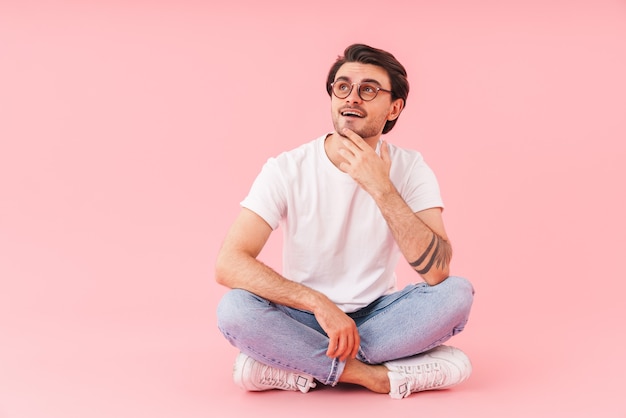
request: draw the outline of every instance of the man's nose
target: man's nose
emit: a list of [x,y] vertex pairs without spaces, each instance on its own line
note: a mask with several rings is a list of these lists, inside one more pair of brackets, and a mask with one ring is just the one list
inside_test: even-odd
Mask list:
[[351,102],[361,102],[362,100],[359,94],[359,92],[360,86],[355,83],[351,85],[351,90],[349,94],[345,99],[346,101]]

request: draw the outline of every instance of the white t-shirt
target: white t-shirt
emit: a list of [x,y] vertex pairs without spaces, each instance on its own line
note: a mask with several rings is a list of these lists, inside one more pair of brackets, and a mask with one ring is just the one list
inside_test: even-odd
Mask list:
[[[268,160],[254,182],[247,197],[240,204],[261,216],[274,229],[283,226],[283,276],[323,293],[345,312],[353,312],[367,305],[379,297],[396,290],[395,268],[401,254],[389,228],[372,197],[366,192],[347,174],[335,167],[326,154],[324,146],[326,134],[315,140]],[[399,148],[389,144],[391,163],[390,177],[397,190],[414,212],[443,205],[436,177],[418,152]]]

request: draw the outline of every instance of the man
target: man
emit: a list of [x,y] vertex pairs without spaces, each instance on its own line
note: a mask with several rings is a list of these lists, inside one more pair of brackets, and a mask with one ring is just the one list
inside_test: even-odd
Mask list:
[[[452,251],[441,215],[443,207],[436,178],[419,153],[399,148],[381,140],[381,136],[392,129],[405,105],[409,89],[405,68],[388,52],[360,44],[349,46],[330,69],[327,81],[334,132],[268,160],[241,204],[242,209],[227,235],[216,261],[216,281],[232,289],[223,296],[218,308],[218,326],[226,338],[241,351],[235,362],[234,379],[241,388],[252,391],[274,389],[307,391],[318,382],[333,386],[340,381],[359,385],[378,393],[388,393],[394,398],[403,398],[416,391],[446,388],[466,380],[472,370],[469,360],[459,349],[441,345],[466,325],[473,298],[473,286],[465,279],[448,276]],[[283,271],[281,275],[257,259],[271,232],[280,225],[284,231]],[[397,291],[394,270],[401,254],[424,280]]]

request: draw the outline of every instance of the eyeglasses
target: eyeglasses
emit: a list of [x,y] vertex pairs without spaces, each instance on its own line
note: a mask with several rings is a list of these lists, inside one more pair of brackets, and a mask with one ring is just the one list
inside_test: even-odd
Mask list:
[[383,89],[372,83],[350,83],[344,80],[338,80],[331,84],[333,94],[340,99],[346,99],[351,93],[354,85],[357,85],[358,96],[364,101],[370,101],[375,99],[379,91],[393,93],[389,90]]

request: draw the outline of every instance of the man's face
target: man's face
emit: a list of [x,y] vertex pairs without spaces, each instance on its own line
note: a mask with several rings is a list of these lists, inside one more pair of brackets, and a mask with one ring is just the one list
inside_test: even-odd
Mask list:
[[358,83],[367,83],[386,90],[391,90],[391,84],[387,72],[381,67],[374,65],[355,62],[347,62],[340,67],[335,76],[335,83],[345,81],[350,84],[357,83],[352,86],[352,90],[346,98],[340,100],[332,93],[331,114],[335,131],[341,134],[343,128],[349,128],[364,139],[378,138],[382,131],[387,120],[393,120],[399,116],[403,103],[401,99],[393,101],[390,93],[380,90],[373,100],[365,101],[358,94]]

